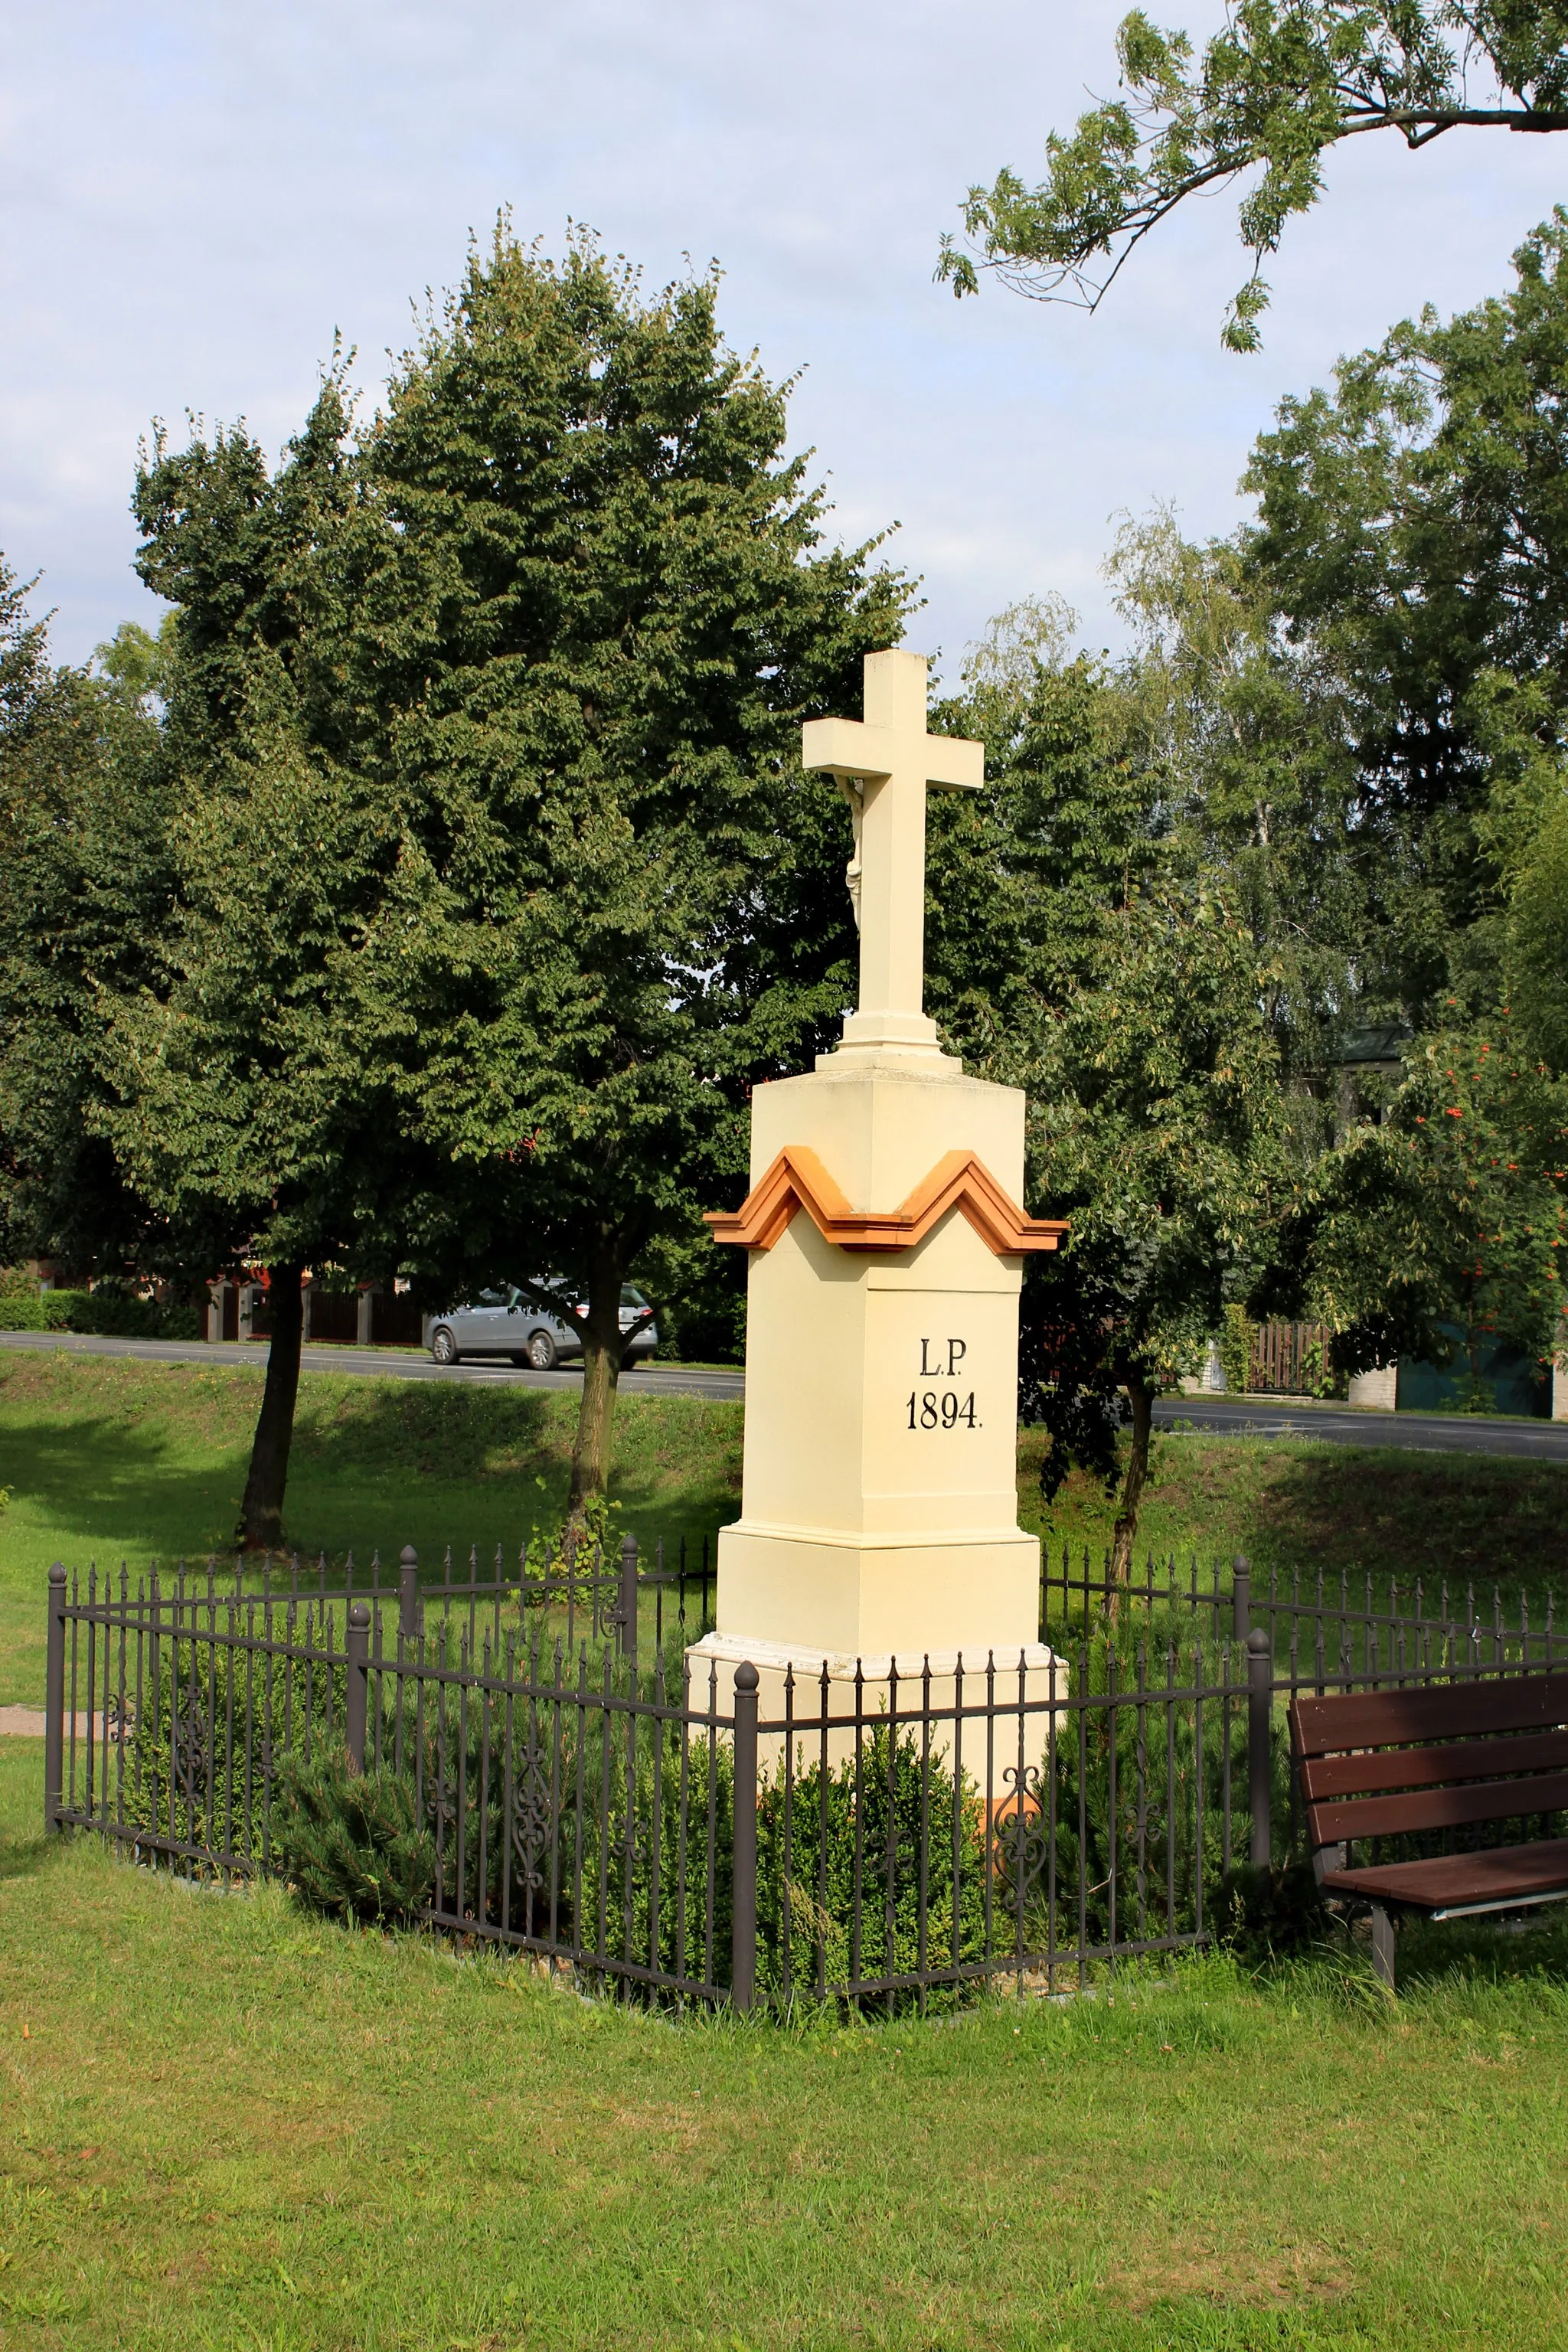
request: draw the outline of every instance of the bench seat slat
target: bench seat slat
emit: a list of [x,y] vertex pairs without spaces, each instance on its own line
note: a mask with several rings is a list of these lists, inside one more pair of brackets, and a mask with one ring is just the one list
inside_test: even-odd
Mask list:
[[1568,1769],[1568,1730],[1555,1730],[1516,1738],[1447,1744],[1436,1748],[1373,1750],[1304,1758],[1300,1766],[1303,1794],[1313,1802],[1402,1789],[1443,1786],[1518,1773]]
[[1568,1725],[1568,1672],[1313,1697],[1297,1696],[1290,1710],[1298,1754],[1309,1757],[1337,1751],[1399,1745],[1424,1746],[1436,1739],[1479,1738],[1512,1731],[1539,1730]]
[[1372,1901],[1405,1904],[1423,1910],[1459,1910],[1540,1900],[1568,1894],[1568,1838],[1410,1862],[1325,1873],[1321,1883],[1325,1892],[1354,1895]]
[[1470,1783],[1310,1806],[1313,1844],[1321,1845],[1457,1827],[1478,1822],[1553,1813],[1568,1809],[1568,1771],[1479,1784]]

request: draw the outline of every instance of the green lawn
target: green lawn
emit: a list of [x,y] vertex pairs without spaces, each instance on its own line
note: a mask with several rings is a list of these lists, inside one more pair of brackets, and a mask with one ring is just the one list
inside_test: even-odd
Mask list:
[[[1305,2352],[1305,2347],[1568,2347],[1568,1915],[1516,1934],[1438,1928],[1402,1939],[1398,2004],[1377,1993],[1356,1950],[1253,1980],[1225,1958],[1179,1964],[1092,1999],[888,2026],[649,2018],[542,1983],[526,1964],[338,1929],[303,1916],[276,1887],[234,1895],[191,1890],[79,1842],[41,1839],[41,1743],[0,1739],[0,2347],[511,2352],[524,2347],[910,2347],[910,2352]],[[0,1530],[0,1699],[41,1697],[42,1589],[48,1559],[161,1561],[220,1544],[233,1522],[258,1388],[252,1371],[20,1356],[0,1361],[0,1484],[15,1490]],[[1536,1584],[1565,1565],[1568,1472],[1530,1465],[1179,1436],[1161,1441],[1144,1526],[1156,1549],[1461,1578],[1484,1562]],[[560,1514],[572,1396],[310,1376],[303,1385],[289,1517],[303,1549],[510,1544]],[[710,1531],[736,1508],[741,1411],[695,1399],[623,1399],[616,1500],[637,1532]],[[1058,1498],[1052,1536],[1098,1547],[1110,1524],[1104,1498],[1077,1480]],[[1031,1515],[1038,1441],[1024,1438],[1019,1488]]]
[[[145,1568],[224,1550],[235,1525],[259,1391],[259,1370],[31,1352],[0,1357],[0,1486],[13,1491],[0,1527],[0,1703],[42,1701],[43,1589],[49,1561]],[[1157,1437],[1140,1545],[1208,1561],[1247,1550],[1258,1575],[1394,1573],[1427,1583],[1504,1580],[1568,1590],[1568,1465],[1170,1433]],[[512,1549],[534,1529],[560,1524],[576,1402],[574,1392],[305,1374],[288,1495],[289,1532],[303,1554],[392,1559],[411,1540],[431,1572],[446,1547]],[[614,1496],[623,1523],[643,1538],[708,1536],[738,1513],[742,1412],[739,1402],[626,1395],[618,1403]],[[1100,1552],[1109,1540],[1114,1505],[1090,1482],[1074,1475],[1045,1516],[1037,1482],[1043,1439],[1028,1431],[1020,1438],[1020,1517],[1051,1543]]]
[[236,1896],[192,1891],[105,1854],[91,1840],[45,1846],[37,1831],[39,1744],[0,1743],[0,2347],[900,2347],[913,2352],[1174,2352],[1174,2348],[1547,2347],[1568,2342],[1568,1949],[1560,1933],[1486,1943],[1484,1966],[1431,1949],[1392,2007],[1349,1958],[1252,1983],[1223,1960],[1182,1966],[1103,2000],[850,2029],[650,2019],[541,1984],[526,1967],[315,1924],[274,1888]]
[[[226,1550],[235,1528],[261,1386],[258,1370],[31,1352],[0,1358],[0,1485],[13,1494],[0,1525],[0,1703],[42,1701],[43,1595],[49,1561],[144,1570]],[[427,1573],[437,1574],[447,1543],[461,1561],[474,1544],[484,1558],[562,1522],[577,1400],[574,1392],[307,1374],[302,1378],[287,1504],[289,1537],[308,1559],[323,1550],[336,1562],[351,1546],[363,1565],[378,1547],[384,1564],[413,1541]],[[741,1405],[682,1397],[626,1397],[619,1402],[615,1497],[622,1524],[645,1538],[710,1536],[740,1507]]]

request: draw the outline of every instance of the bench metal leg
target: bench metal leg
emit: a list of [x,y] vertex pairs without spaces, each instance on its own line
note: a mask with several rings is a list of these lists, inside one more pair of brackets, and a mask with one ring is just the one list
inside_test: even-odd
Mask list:
[[1384,1907],[1374,1906],[1372,1912],[1372,1955],[1374,1973],[1379,1980],[1392,1991],[1395,1986],[1394,1936],[1393,1918]]

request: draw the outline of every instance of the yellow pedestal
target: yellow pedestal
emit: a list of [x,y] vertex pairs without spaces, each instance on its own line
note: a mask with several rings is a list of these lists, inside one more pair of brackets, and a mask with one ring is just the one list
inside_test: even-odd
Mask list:
[[[1016,1452],[1019,1256],[998,1256],[955,1206],[911,1249],[867,1255],[833,1244],[802,1212],[769,1249],[752,1252],[748,1290],[747,1399],[742,1517],[719,1537],[717,1624],[727,1649],[744,1636],[813,1658],[960,1654],[980,1664],[991,1650],[1016,1664],[1037,1639],[1038,1543],[1016,1526]],[[883,1211],[904,1202],[948,1153],[973,1152],[1015,1201],[1023,1192],[1024,1095],[964,1076],[960,1064],[934,1051],[883,1054],[850,1047],[820,1058],[815,1074],[759,1087],[752,1097],[752,1181],[786,1149],[813,1151],[856,1211]]]

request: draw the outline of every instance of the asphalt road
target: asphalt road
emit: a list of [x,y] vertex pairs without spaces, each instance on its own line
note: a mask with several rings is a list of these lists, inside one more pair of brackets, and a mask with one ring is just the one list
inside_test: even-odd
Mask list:
[[[471,1361],[440,1367],[424,1351],[306,1344],[300,1354],[303,1370],[448,1382],[519,1385],[542,1389],[574,1388],[581,1383],[579,1368],[542,1372],[500,1361]],[[266,1343],[150,1341],[66,1333],[0,1332],[0,1347],[17,1347],[134,1358],[146,1360],[237,1366],[259,1372],[266,1369]],[[744,1396],[744,1376],[741,1370],[646,1365],[620,1376],[623,1393],[672,1393],[729,1399]]]
[[1419,1450],[1493,1454],[1568,1463],[1568,1423],[1372,1412],[1298,1400],[1169,1396],[1160,1399],[1155,1409],[1156,1423],[1262,1438],[1305,1437],[1322,1442]]
[[[1156,1404],[1157,1423],[1266,1439],[1301,1437],[1329,1443],[1489,1454],[1568,1463],[1568,1423],[1459,1416],[1380,1413],[1304,1401],[1169,1396]],[[546,1388],[574,1388],[582,1377],[576,1369],[541,1372],[502,1362],[470,1362],[442,1368],[423,1352],[307,1345],[301,1353],[304,1370],[403,1379]],[[260,1373],[267,1360],[264,1344],[132,1340],[76,1334],[0,1332],[0,1348],[52,1349],[153,1360],[237,1365]],[[733,1400],[744,1396],[744,1375],[739,1370],[653,1364],[622,1374],[620,1389],[630,1394],[675,1394]]]

